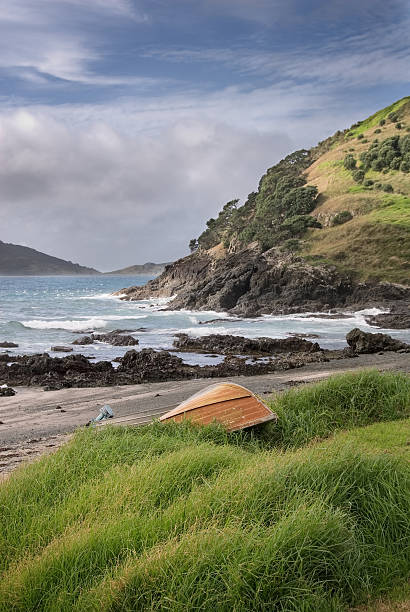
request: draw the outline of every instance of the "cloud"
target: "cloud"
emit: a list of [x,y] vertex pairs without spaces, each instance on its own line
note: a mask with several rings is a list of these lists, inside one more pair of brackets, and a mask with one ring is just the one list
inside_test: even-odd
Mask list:
[[137,10],[129,0],[46,0],[0,0],[0,67],[21,78],[38,83],[45,82],[45,77],[50,78],[99,85],[135,84],[136,80],[118,76],[112,77],[95,74],[89,67],[103,57],[101,46],[100,33],[96,33],[96,29],[101,28],[116,19],[138,23],[144,23],[148,20],[145,14]]
[[290,140],[285,134],[261,134],[238,129],[216,122],[193,120],[180,121],[154,135],[141,134],[130,138],[103,124],[90,126],[86,129],[69,129],[61,122],[25,111],[18,111],[0,117],[0,179],[2,186],[1,226],[9,231],[2,239],[18,243],[25,242],[40,250],[100,268],[109,269],[149,260],[165,260],[186,254],[188,239],[202,231],[205,220],[220,210],[221,204],[235,196],[243,196],[256,187],[258,176],[264,171],[267,159],[277,159],[291,147]]
[[386,24],[359,34],[332,36],[319,45],[306,43],[302,48],[279,50],[251,49],[245,46],[233,48],[183,49],[185,48],[155,49],[147,50],[144,55],[156,57],[168,62],[207,63],[228,67],[231,71],[255,81],[258,77],[270,82],[292,85],[298,82],[313,82],[329,89],[335,84],[340,87],[360,85],[371,85],[385,83],[401,83],[408,72],[410,17],[397,24]]

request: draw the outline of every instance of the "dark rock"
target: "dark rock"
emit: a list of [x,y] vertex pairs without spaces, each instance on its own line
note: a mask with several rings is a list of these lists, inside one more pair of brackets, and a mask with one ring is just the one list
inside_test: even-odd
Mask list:
[[114,346],[134,346],[139,344],[139,340],[130,335],[123,334],[121,330],[115,330],[104,334],[93,334],[75,340],[72,344],[77,345],[88,345],[93,343],[96,341],[104,342],[110,344]]
[[77,339],[72,342],[73,345],[86,345],[93,344],[94,342],[94,336],[92,335],[90,336],[85,336]]
[[71,352],[74,350],[70,347],[62,346],[54,346],[49,350],[56,352],[64,352],[66,353]]
[[0,362],[0,378],[9,384],[18,385],[43,385],[49,390],[74,386],[78,387],[114,384],[114,370],[111,363],[107,362],[91,363],[83,355],[70,355],[62,358],[58,357],[53,358],[45,353],[41,354],[20,356],[16,357],[15,362],[8,366],[5,362]]
[[320,351],[320,347],[318,343],[313,343],[304,339],[293,337],[282,339],[275,339],[264,337],[254,339],[238,336],[213,334],[202,337],[190,337],[186,334],[181,333],[176,335],[173,345],[178,351],[191,352],[230,354],[234,353],[244,355],[271,355],[275,353],[294,352],[311,352]]
[[15,343],[6,341],[2,341],[1,343],[0,341],[0,348],[17,348],[19,345]]
[[410,351],[410,345],[393,338],[387,334],[379,333],[367,333],[357,328],[355,328],[349,332],[346,336],[347,343],[355,353],[376,353],[380,351],[397,351],[402,349],[406,352]]
[[[334,266],[309,264],[302,258],[275,248],[262,253],[255,244],[234,253],[229,253],[222,257],[216,257],[210,252],[200,250],[171,264],[161,275],[144,286],[122,289],[117,293],[125,300],[137,300],[152,297],[168,297],[176,295],[168,308],[179,309],[228,311],[240,317],[252,317],[264,314],[285,314],[305,312],[315,312],[342,308],[359,309],[369,306],[378,306],[410,300],[410,287],[391,283],[357,283],[349,275],[338,272]],[[344,318],[349,316],[337,313],[327,315],[332,318]]]
[[182,359],[173,355],[166,351],[156,351],[152,349],[144,349],[140,351],[132,350],[127,352],[121,360],[121,362],[117,369],[118,374],[126,374],[132,378],[133,382],[158,381],[165,380],[186,378],[190,378],[194,377],[195,367],[185,365]]
[[407,312],[391,313],[384,313],[372,316],[364,317],[367,323],[372,326],[379,327],[387,329],[410,329],[410,313],[407,309]]

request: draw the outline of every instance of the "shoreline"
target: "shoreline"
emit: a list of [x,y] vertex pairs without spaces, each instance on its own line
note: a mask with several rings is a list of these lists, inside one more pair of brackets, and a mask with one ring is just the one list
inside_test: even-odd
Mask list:
[[212,383],[233,380],[262,396],[285,390],[292,386],[317,381],[338,373],[374,368],[380,371],[393,370],[410,373],[410,353],[386,352],[382,354],[363,354],[356,357],[308,364],[299,368],[280,372],[250,376],[233,376],[221,378],[199,378],[186,380],[145,383],[133,385],[98,387],[70,388],[45,392],[40,387],[16,387],[16,396],[2,398],[0,405],[0,475],[12,471],[23,461],[32,459],[44,453],[53,451],[66,441],[71,433],[96,416],[103,405],[108,403],[113,409],[115,418],[106,422],[113,425],[144,424],[157,418],[191,395]]

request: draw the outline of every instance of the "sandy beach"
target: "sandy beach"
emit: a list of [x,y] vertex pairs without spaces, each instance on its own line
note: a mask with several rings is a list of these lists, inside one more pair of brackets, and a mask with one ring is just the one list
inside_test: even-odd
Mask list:
[[[70,434],[96,416],[103,404],[110,404],[116,417],[106,423],[122,425],[137,425],[147,423],[163,414],[194,393],[212,383],[216,379],[198,379],[185,381],[173,381],[123,386],[87,388],[73,388],[46,392],[37,387],[16,387],[17,394],[13,397],[0,398],[0,474],[8,473],[23,461],[31,459],[45,452],[53,451],[66,441]],[[286,389],[292,386],[316,381],[337,373],[369,368],[410,372],[410,354],[387,352],[383,354],[361,355],[354,359],[343,359],[326,363],[318,363],[283,372],[251,377],[239,376],[230,379],[249,388],[254,392],[262,396]]]

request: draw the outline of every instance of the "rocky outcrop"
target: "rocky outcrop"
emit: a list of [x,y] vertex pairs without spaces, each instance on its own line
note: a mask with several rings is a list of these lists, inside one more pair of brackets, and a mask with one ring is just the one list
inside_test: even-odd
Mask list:
[[135,346],[139,344],[139,340],[130,335],[128,335],[121,333],[121,330],[114,330],[105,334],[93,334],[79,338],[72,342],[73,345],[87,345],[92,344],[96,341],[104,342],[110,344],[114,346]]
[[366,317],[366,321],[369,325],[386,329],[410,329],[410,312],[407,308],[407,311],[396,312],[388,313],[382,313],[377,315],[371,316]]
[[381,351],[406,351],[410,352],[410,345],[393,338],[387,334],[379,333],[367,333],[357,328],[355,328],[348,333],[346,337],[347,343],[355,353],[373,353]]
[[197,371],[197,367],[189,366],[183,363],[182,359],[173,355],[166,351],[156,351],[152,349],[142,349],[141,351],[129,350],[121,360],[117,371],[119,375],[124,374],[132,378],[133,382],[137,383],[151,381],[177,380],[182,378],[191,378],[195,377]]
[[313,343],[304,339],[293,337],[282,339],[276,339],[265,337],[253,339],[239,336],[212,334],[202,337],[189,337],[187,334],[181,333],[176,335],[173,344],[174,348],[179,351],[190,352],[213,353],[223,354],[258,355],[265,356],[279,353],[300,352],[310,353],[320,351],[320,347],[318,343]]
[[0,341],[0,348],[17,348],[18,346],[19,345],[13,342],[6,341],[2,341],[1,343]]
[[340,274],[333,266],[311,265],[302,258],[275,248],[263,253],[253,244],[239,252],[228,254],[222,257],[215,257],[211,252],[199,251],[172,264],[158,277],[142,287],[132,287],[118,291],[124,300],[137,300],[150,298],[176,296],[169,305],[169,309],[179,309],[227,311],[235,315],[249,317],[264,314],[282,314],[320,311],[344,307],[359,309],[368,306],[390,305],[397,300],[410,300],[410,287],[388,283],[356,283],[347,275]]
[[78,387],[115,384],[115,371],[111,363],[102,361],[97,363],[92,363],[85,357],[81,355],[71,355],[61,358],[57,357],[51,358],[48,353],[33,355],[13,356],[13,361],[10,366],[5,362],[0,362],[0,382],[10,385],[39,385],[51,388],[56,388],[76,386]]
[[184,363],[182,359],[166,351],[156,351],[152,349],[144,349],[140,351],[130,350],[122,358],[118,358],[119,365],[116,370],[110,362],[91,363],[87,358],[81,355],[72,355],[61,358],[51,358],[47,353],[35,355],[13,357],[13,363],[9,366],[6,361],[0,361],[0,384],[5,383],[9,385],[42,386],[47,390],[69,387],[88,387],[133,384],[169,380],[181,380],[193,378],[208,378],[260,374],[297,368],[309,363],[326,361],[347,356],[343,351],[321,351],[305,353],[289,353],[273,358],[265,358],[259,361],[255,357],[253,361],[233,355],[227,355],[222,363],[210,366],[191,366]]

